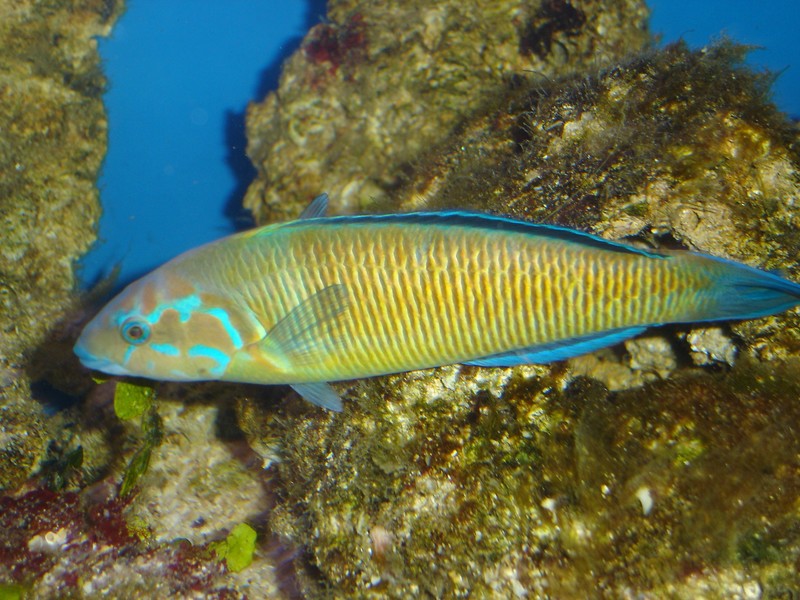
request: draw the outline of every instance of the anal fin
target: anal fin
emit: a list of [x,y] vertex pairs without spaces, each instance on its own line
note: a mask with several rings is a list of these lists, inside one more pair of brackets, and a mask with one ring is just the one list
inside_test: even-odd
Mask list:
[[592,352],[601,348],[608,347],[635,336],[647,329],[644,325],[634,327],[622,328],[561,340],[488,356],[479,359],[466,362],[464,364],[483,367],[508,367],[526,364],[543,364],[566,359]]

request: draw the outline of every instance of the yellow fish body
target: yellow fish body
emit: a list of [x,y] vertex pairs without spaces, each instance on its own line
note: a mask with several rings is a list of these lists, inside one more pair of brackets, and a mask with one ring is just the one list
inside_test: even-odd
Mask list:
[[317,198],[298,221],[269,226],[219,240],[183,254],[126,288],[87,325],[74,349],[86,366],[110,373],[170,380],[218,380],[270,384],[289,384],[314,403],[339,411],[341,401],[326,382],[460,363],[497,367],[560,360],[619,342],[657,324],[752,318],[783,311],[800,303],[800,286],[779,276],[725,260],[687,252],[643,251],[577,231],[473,213],[451,212],[323,218],[327,196]]

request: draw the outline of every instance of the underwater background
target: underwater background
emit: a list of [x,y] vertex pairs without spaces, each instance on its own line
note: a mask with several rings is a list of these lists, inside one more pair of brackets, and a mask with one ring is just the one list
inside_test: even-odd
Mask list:
[[[112,290],[177,253],[240,227],[292,219],[321,191],[330,192],[332,213],[461,207],[576,228],[657,248],[690,248],[800,278],[800,141],[796,85],[796,2],[647,3],[642,0],[336,0],[313,2],[162,3],[106,0],[0,0],[0,366],[0,597],[437,598],[795,598],[800,592],[800,321],[798,311],[711,327],[665,327],[592,354],[553,364],[490,369],[458,365],[333,384],[345,407],[337,414],[313,408],[286,387],[96,379],[73,356],[73,342]],[[92,245],[102,206],[106,218],[78,285],[72,266]],[[758,65],[787,70],[775,85]],[[736,38],[704,47],[723,28]],[[769,51],[750,51],[735,41],[767,45]]]
[[[109,38],[100,40],[100,52],[111,89],[103,96],[110,118],[109,150],[100,177],[102,212],[98,241],[81,263],[80,277],[89,286],[119,266],[117,289],[181,252],[253,224],[251,215],[241,207],[242,197],[255,172],[245,153],[244,112],[247,105],[276,87],[282,61],[297,48],[304,32],[325,18],[325,1],[294,2],[231,0],[222,12],[216,2],[200,2],[188,9],[179,3],[133,0]],[[695,2],[680,0],[656,0],[651,3],[650,29],[665,43],[683,39],[692,47],[702,47],[726,34],[741,43],[760,47],[748,55],[748,64],[782,73],[773,88],[775,102],[787,113],[800,118],[800,49],[794,36],[800,21],[800,4],[791,0],[771,2],[768,9],[747,0]]]

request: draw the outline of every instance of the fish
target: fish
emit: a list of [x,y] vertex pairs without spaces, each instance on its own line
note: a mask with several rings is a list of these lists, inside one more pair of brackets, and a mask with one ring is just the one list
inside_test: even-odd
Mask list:
[[289,385],[311,403],[335,411],[343,410],[341,398],[329,383],[461,363],[481,367],[503,367],[559,361],[619,343],[658,325],[753,319],[786,311],[800,304],[800,285],[776,274],[718,257],[688,251],[642,249],[580,231],[475,212],[454,211],[325,217],[329,197],[323,193],[296,219],[232,235],[185,252],[125,288],[86,325],[73,349],[85,367],[110,374],[173,381],[218,381]]

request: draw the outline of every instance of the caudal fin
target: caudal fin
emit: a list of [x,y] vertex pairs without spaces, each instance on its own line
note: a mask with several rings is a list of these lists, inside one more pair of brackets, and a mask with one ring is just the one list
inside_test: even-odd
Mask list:
[[714,300],[713,305],[704,321],[751,319],[779,313],[800,305],[800,285],[771,272],[764,271],[739,263],[705,255],[703,258],[712,261],[717,272],[715,285],[713,291]]

